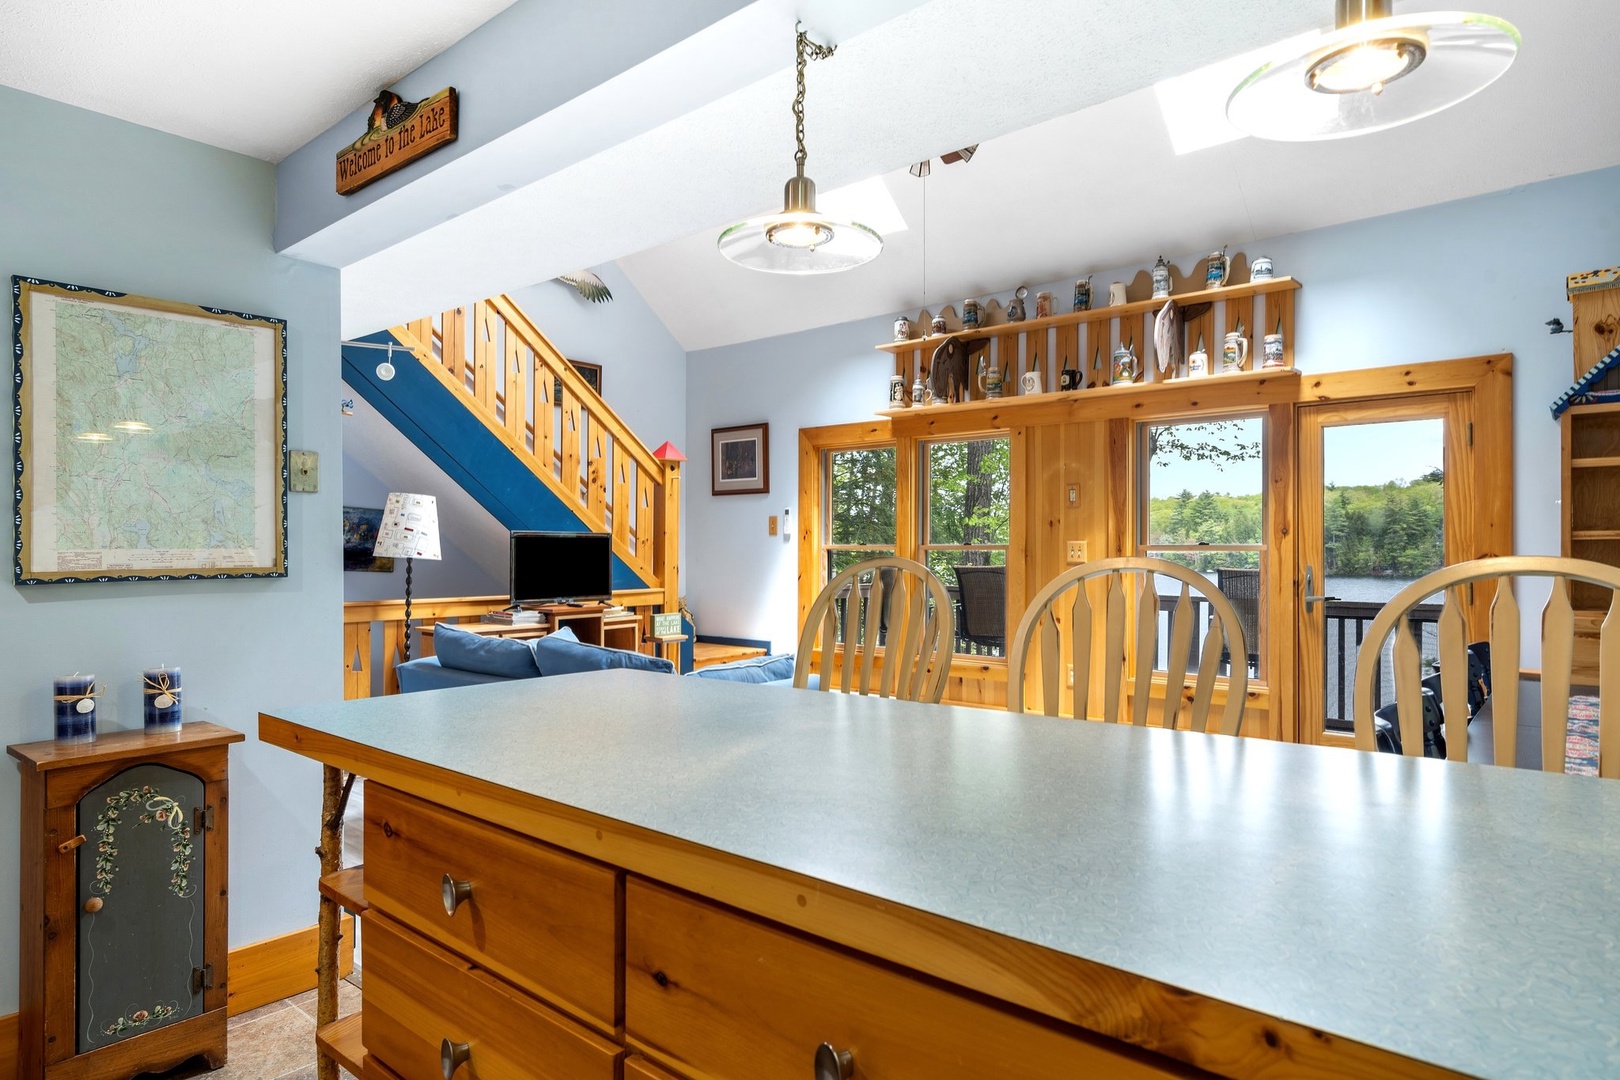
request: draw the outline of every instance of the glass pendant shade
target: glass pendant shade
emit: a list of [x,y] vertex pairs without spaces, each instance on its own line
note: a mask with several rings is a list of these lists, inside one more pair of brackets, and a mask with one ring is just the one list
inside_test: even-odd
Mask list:
[[1226,116],[1238,129],[1262,138],[1285,141],[1327,140],[1379,131],[1431,115],[1474,95],[1502,75],[1512,63],[1522,40],[1514,25],[1492,16],[1446,11],[1366,19],[1323,34],[1292,54],[1268,62],[1248,76],[1229,97]]
[[872,260],[882,251],[882,239],[877,232],[857,222],[836,221],[815,210],[815,184],[800,174],[787,182],[782,212],[746,221],[727,228],[718,239],[719,252],[734,263],[750,269],[785,274],[818,274],[847,270]]

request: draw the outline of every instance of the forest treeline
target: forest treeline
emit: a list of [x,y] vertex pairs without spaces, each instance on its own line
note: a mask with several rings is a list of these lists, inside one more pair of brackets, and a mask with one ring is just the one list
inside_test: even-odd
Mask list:
[[[1413,481],[1361,486],[1329,487],[1324,494],[1325,571],[1327,575],[1419,577],[1443,564],[1443,475],[1437,469]],[[1184,489],[1179,495],[1151,500],[1150,533],[1154,544],[1261,544],[1264,525],[1260,495],[1196,494]],[[1258,552],[1222,552],[1177,559],[1203,571],[1220,566],[1258,566]]]

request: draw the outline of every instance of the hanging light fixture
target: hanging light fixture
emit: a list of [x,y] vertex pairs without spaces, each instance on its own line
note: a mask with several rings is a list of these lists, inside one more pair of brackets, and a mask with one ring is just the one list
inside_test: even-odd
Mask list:
[[720,235],[717,246],[722,255],[741,266],[762,271],[791,274],[816,274],[847,270],[871,260],[882,251],[882,239],[877,232],[857,222],[840,222],[817,212],[815,205],[816,186],[805,174],[804,111],[806,60],[832,57],[836,47],[812,43],[800,25],[797,34],[797,92],[792,106],[796,136],[796,175],[785,184],[783,211],[730,226]]
[[1303,40],[1296,50],[1267,62],[1242,81],[1227,100],[1227,116],[1234,126],[1254,136],[1283,141],[1327,140],[1374,132],[1425,117],[1465,100],[1499,78],[1513,62],[1522,40],[1514,25],[1496,17],[1452,11],[1393,16],[1393,0],[1336,0],[1336,29]]

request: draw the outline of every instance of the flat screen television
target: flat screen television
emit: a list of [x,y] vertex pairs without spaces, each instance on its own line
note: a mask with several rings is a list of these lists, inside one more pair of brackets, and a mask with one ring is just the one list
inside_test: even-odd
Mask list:
[[610,534],[513,531],[510,535],[509,564],[509,593],[512,606],[550,603],[612,601],[612,542]]

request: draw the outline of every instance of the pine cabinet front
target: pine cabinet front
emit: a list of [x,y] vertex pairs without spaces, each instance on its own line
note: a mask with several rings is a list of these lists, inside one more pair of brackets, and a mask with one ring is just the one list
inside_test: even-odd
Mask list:
[[226,943],[226,747],[244,736],[210,724],[188,724],[178,733],[119,732],[82,745],[30,744],[9,747],[22,775],[19,1064],[18,1080],[112,1080],[167,1068],[200,1054],[215,1068],[225,1063]]

